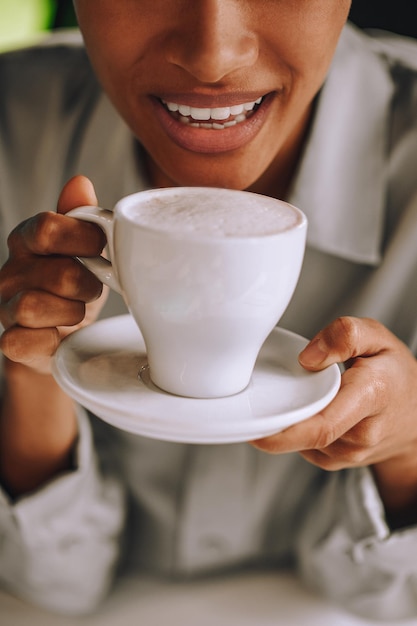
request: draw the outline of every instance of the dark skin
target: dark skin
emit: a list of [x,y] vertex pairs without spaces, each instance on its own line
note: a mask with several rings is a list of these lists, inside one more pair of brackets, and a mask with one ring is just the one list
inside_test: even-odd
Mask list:
[[[112,0],[78,0],[75,5],[92,64],[106,91],[146,151],[153,185],[207,185],[253,190],[279,198],[286,195],[310,122],[314,99],[324,79],[350,7],[348,0],[198,0],[191,5],[185,0],[121,0],[117,4]],[[72,256],[96,256],[104,245],[102,232],[90,224],[65,217],[65,213],[79,205],[97,204],[92,184],[83,177],[75,177],[63,188],[58,204],[58,213],[39,214],[17,227],[10,237],[10,257],[0,272],[0,319],[5,328],[0,345],[6,359],[6,381],[0,428],[0,477],[13,497],[28,492],[71,466],[71,454],[77,435],[73,403],[56,385],[49,372],[50,360],[63,336],[94,320],[103,304],[102,285]],[[274,436],[251,443],[267,453],[299,452],[308,461],[329,471],[370,465],[392,526],[403,526],[417,521],[417,361],[406,346],[387,329],[372,319],[342,318],[332,322],[314,338],[300,356],[302,366],[315,372],[339,361],[348,363],[338,395],[322,412]],[[228,107],[260,99],[262,103],[252,117],[233,130],[181,129],[174,116],[168,113],[163,101],[204,109]]]
[[[90,323],[95,319],[105,299],[101,283],[72,259],[72,255],[84,254],[97,255],[105,243],[103,233],[91,225],[65,218],[62,214],[79,204],[96,204],[97,200],[91,182],[81,177],[64,188],[58,203],[58,214],[42,214],[18,226],[9,238],[10,258],[0,272],[0,318],[6,330],[1,337],[0,344],[5,356],[5,390],[1,409],[0,432],[0,472],[2,483],[13,498],[31,491],[59,473],[72,468],[72,451],[78,435],[74,403],[57,385],[50,373],[50,358],[63,338],[74,330]],[[58,265],[52,255],[57,250],[69,256]]]

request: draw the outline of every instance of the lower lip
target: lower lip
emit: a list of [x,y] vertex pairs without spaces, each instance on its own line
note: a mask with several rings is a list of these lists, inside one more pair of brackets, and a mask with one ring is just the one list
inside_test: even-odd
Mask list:
[[232,151],[242,147],[251,141],[258,134],[264,123],[273,97],[272,93],[264,98],[263,102],[248,119],[233,126],[222,130],[196,128],[181,122],[173,117],[166,109],[158,98],[152,97],[151,101],[157,118],[162,128],[172,141],[182,148],[193,152],[211,154],[222,153]]

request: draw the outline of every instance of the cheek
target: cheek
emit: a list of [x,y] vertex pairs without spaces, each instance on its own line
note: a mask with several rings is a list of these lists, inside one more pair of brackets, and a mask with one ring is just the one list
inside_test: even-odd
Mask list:
[[136,78],[136,62],[140,52],[136,46],[131,45],[125,41],[121,42],[115,39],[113,35],[101,37],[97,32],[85,34],[85,42],[91,64],[98,79],[108,96],[122,112],[125,108],[130,99],[130,93],[135,86]]
[[[141,55],[146,45],[147,33],[143,26],[143,21],[131,15],[126,9],[118,8],[118,2],[106,0],[97,0],[93,3],[88,0],[84,2],[76,2],[78,22],[81,30],[88,54],[98,77],[105,84],[114,81],[119,82],[128,75],[129,70]],[[124,2],[120,2],[121,8]]]
[[265,34],[265,41],[268,48],[275,56],[275,63],[285,64],[290,70],[293,75],[301,74],[305,76],[324,75],[332,58],[339,38],[349,12],[350,1],[342,0],[300,0],[297,12],[292,8],[276,14],[276,20],[272,12]]

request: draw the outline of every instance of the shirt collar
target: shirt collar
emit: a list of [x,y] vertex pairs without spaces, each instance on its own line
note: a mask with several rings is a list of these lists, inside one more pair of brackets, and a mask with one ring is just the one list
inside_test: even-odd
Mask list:
[[288,201],[305,211],[309,222],[308,243],[321,251],[367,264],[378,264],[381,256],[381,244],[384,223],[388,134],[390,110],[393,86],[387,67],[382,58],[372,52],[363,35],[348,25],[342,33],[330,71],[320,94],[311,133]]

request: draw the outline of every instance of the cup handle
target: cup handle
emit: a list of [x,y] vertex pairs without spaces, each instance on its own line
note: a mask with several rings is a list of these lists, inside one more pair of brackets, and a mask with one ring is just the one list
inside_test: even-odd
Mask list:
[[83,265],[84,265],[102,282],[118,293],[122,294],[122,290],[113,265],[114,256],[113,235],[113,221],[114,215],[112,211],[107,210],[94,206],[82,206],[68,212],[65,216],[73,217],[81,220],[95,223],[102,229],[106,236],[110,255],[110,261],[101,256],[95,257],[77,257]]

